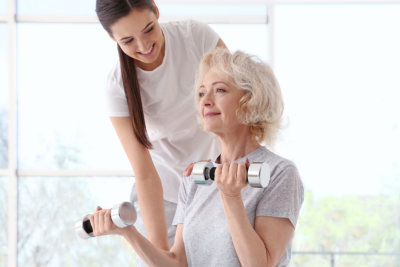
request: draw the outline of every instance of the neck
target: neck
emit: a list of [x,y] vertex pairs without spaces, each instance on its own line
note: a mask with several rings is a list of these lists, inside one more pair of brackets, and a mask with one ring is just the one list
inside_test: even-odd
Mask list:
[[219,136],[221,144],[221,155],[219,158],[219,163],[225,163],[232,162],[245,156],[249,154],[255,150],[260,146],[258,142],[252,138],[249,132],[241,132],[229,135]]

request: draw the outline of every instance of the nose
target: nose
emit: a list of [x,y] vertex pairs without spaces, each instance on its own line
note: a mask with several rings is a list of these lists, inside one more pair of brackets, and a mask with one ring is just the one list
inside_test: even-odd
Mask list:
[[207,90],[204,94],[201,99],[201,102],[202,106],[209,106],[213,105],[214,101],[214,96],[211,90]]
[[141,52],[145,52],[146,51],[149,49],[146,45],[146,42],[145,41],[141,39],[137,39],[137,51]]

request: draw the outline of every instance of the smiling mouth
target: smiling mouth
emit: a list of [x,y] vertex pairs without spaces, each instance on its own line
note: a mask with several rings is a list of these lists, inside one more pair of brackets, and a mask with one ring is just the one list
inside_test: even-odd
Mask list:
[[153,51],[155,44],[153,44],[148,51],[142,52],[137,52],[142,55],[147,55],[151,54],[152,50]]
[[204,118],[207,118],[212,117],[218,115],[222,114],[221,113],[213,112],[208,112],[204,114]]

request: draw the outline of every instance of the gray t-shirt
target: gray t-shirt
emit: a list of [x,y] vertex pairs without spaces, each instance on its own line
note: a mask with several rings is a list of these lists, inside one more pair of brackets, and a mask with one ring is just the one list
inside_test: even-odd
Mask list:
[[[189,266],[241,266],[232,242],[221,199],[215,183],[204,185],[195,184],[191,178],[186,177],[181,180],[178,203],[173,225],[184,224],[183,231],[183,239]],[[248,185],[241,192],[247,215],[254,228],[255,216],[269,216],[283,218],[288,218],[295,228],[304,196],[304,189],[297,169],[292,162],[271,152],[264,147],[259,148],[236,162],[243,162],[246,157],[251,162],[266,162],[271,168],[271,179],[269,185],[265,188],[253,188]],[[279,267],[288,265],[291,257],[291,240],[278,265]]]

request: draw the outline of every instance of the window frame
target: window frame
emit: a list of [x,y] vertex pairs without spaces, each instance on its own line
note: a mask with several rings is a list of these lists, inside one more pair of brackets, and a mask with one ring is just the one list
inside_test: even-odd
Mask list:
[[[5,176],[7,180],[8,188],[7,202],[8,212],[7,216],[8,248],[7,256],[8,266],[17,266],[17,234],[18,184],[19,177],[89,177],[100,177],[119,176],[123,177],[131,175],[131,172],[118,170],[112,171],[78,170],[26,170],[18,168],[17,149],[17,101],[16,84],[17,24],[22,23],[38,22],[49,23],[59,22],[68,23],[98,23],[97,17],[88,16],[20,16],[17,12],[17,0],[8,0],[7,14],[0,14],[0,22],[7,24],[8,34],[8,54],[7,65],[9,70],[8,77],[8,119],[8,165],[6,169],[0,169],[0,176]],[[269,51],[270,65],[274,67],[274,7],[279,4],[317,4],[322,4],[326,3],[337,4],[355,3],[359,4],[378,3],[382,4],[389,3],[400,3],[400,0],[386,0],[382,1],[370,0],[274,0],[267,1],[265,0],[198,0],[192,2],[196,3],[215,4],[262,4],[267,6],[268,15],[256,17],[195,17],[192,18],[207,23],[235,23],[246,24],[263,23],[268,24],[270,28],[268,40],[269,40]],[[188,4],[188,0],[158,0],[157,4],[180,3]],[[182,19],[182,17],[177,16],[161,17],[161,22],[171,20]],[[313,252],[308,252],[294,251],[293,254],[316,254]],[[393,253],[394,257],[400,254]]]

